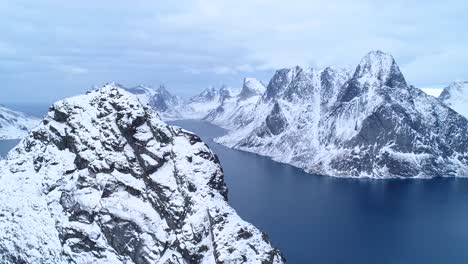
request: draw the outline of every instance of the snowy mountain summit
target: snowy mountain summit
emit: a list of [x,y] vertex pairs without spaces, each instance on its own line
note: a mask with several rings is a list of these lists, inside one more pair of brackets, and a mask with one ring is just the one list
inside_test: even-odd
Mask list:
[[191,119],[202,119],[207,116],[210,112],[220,106],[225,101],[233,97],[235,93],[228,87],[224,85],[218,89],[210,87],[204,90],[199,94],[190,98],[190,99],[187,105],[191,111],[187,112],[186,118]]
[[254,78],[245,78],[243,84],[243,86],[239,95],[239,99],[244,100],[242,99],[247,99],[253,96],[259,95],[263,95],[266,89],[264,85],[258,80]]
[[468,118],[468,81],[458,81],[451,84],[443,90],[439,97],[440,102],[441,101],[459,113]]
[[20,112],[14,111],[5,107],[0,104],[0,140],[9,139],[19,139],[27,135],[28,131],[37,125],[38,125],[40,120],[37,118]]
[[254,116],[239,126],[223,125],[230,129],[230,134],[215,140],[227,146],[268,156],[278,161],[291,164],[312,173],[341,177],[400,178],[456,176],[468,176],[468,120],[440,102],[435,98],[408,84],[393,57],[381,51],[374,51],[367,54],[352,73],[345,69],[331,67],[321,70],[297,67],[278,70],[269,83],[266,91],[247,116]]
[[227,189],[223,179],[223,172],[216,155],[195,135],[180,128],[170,126],[161,121],[158,115],[139,101],[137,97],[112,84],[83,95],[63,100],[53,105],[44,120],[11,151],[7,159],[0,162],[0,261],[4,263],[285,263],[280,253],[272,247],[266,236],[250,224],[243,221],[227,203]]
[[156,89],[140,85],[132,88],[124,88],[129,92],[135,94],[139,98],[141,102],[150,106],[159,113],[160,117],[164,120],[168,120],[181,119],[185,111],[185,103],[180,97],[173,95],[166,89],[164,85],[161,85]]

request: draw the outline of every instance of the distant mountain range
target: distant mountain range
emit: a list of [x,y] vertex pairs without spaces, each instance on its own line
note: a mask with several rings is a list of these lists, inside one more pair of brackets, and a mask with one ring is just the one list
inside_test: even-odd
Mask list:
[[454,176],[468,176],[468,120],[453,110],[462,112],[465,105],[460,92],[465,83],[457,83],[445,89],[439,100],[408,84],[392,56],[378,50],[367,54],[355,69],[332,67],[321,69],[307,69],[299,67],[278,70],[266,87],[256,79],[245,79],[241,91],[237,93],[225,92],[211,88],[193,98],[186,104],[196,115],[189,113],[183,118],[200,118],[228,129],[229,134],[215,140],[226,146],[271,157],[275,160],[293,165],[312,173],[342,177],[388,178],[392,177],[411,178]]
[[440,95],[439,100],[453,109],[468,118],[468,81],[458,81],[453,83],[444,89]]
[[10,109],[4,106],[0,105],[0,140],[9,139],[19,139],[27,135],[28,131],[34,127],[39,124],[40,120],[38,118],[19,112]]

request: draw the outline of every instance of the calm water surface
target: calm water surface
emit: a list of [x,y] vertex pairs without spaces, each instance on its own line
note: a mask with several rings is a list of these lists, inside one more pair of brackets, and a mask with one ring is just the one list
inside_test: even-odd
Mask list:
[[468,264],[468,179],[404,180],[369,180],[341,179],[311,175],[290,166],[273,162],[269,158],[230,149],[214,143],[211,138],[225,134],[223,129],[201,121],[177,121],[172,123],[194,132],[201,136],[219,156],[225,172],[225,177],[229,190],[229,202],[245,220],[252,223],[268,234],[274,245],[282,251],[289,263],[349,264],[399,264],[431,263]]
[[0,159],[1,159],[7,156],[7,154],[9,151],[10,150],[19,143],[20,140],[0,140]]

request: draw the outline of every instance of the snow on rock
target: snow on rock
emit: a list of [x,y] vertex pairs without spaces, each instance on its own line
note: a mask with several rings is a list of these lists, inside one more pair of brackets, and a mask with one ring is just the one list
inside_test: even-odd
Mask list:
[[218,158],[198,136],[179,128],[166,125],[153,110],[145,106],[133,95],[112,84],[83,95],[63,100],[53,105],[44,120],[10,152],[8,158],[0,162],[0,259],[2,263],[284,263],[282,256],[259,230],[241,219],[227,203],[227,190]]
[[245,78],[244,80],[242,89],[239,95],[239,100],[244,100],[249,98],[253,96],[263,95],[266,90],[266,88],[263,83],[262,83],[258,80],[254,78]]
[[131,88],[124,88],[129,92],[135,94],[140,100],[144,104],[148,104],[155,110],[159,113],[160,117],[164,120],[170,120],[183,119],[185,114],[188,109],[183,99],[177,96],[173,95],[166,89],[164,85],[159,86],[159,88],[155,89],[141,85]]
[[468,82],[464,81],[458,81],[453,83],[444,89],[440,95],[439,100],[453,109],[464,116],[468,118]]
[[264,93],[266,89],[262,83],[256,79],[252,78],[245,78],[244,81],[243,86],[239,94],[224,98],[220,105],[208,113],[204,118],[205,120],[222,127],[229,129],[234,129],[242,126],[250,122],[253,117],[252,113],[253,109],[261,97]]
[[0,140],[11,139],[20,139],[28,134],[28,131],[34,127],[39,124],[40,120],[38,118],[19,112],[9,109],[4,106],[0,105]]
[[392,56],[380,51],[374,51],[365,56],[352,75],[347,69],[330,67],[323,70],[295,68],[278,70],[269,83],[266,92],[245,116],[249,116],[241,126],[230,126],[230,122],[220,124],[230,129],[230,133],[215,140],[226,146],[271,157],[277,161],[291,164],[312,173],[341,177],[400,178],[459,176],[468,176],[468,121],[454,111],[415,87],[409,86]]
[[195,96],[190,99],[187,105],[190,111],[186,112],[185,119],[202,119],[206,117],[210,112],[222,105],[224,101],[228,100],[234,96],[235,92],[230,88],[224,85],[218,89],[211,87],[206,89],[199,94]]

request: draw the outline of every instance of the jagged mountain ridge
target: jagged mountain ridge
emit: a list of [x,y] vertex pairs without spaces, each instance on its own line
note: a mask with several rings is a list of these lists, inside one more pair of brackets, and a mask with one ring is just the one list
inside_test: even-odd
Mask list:
[[245,78],[243,84],[242,88],[239,94],[226,98],[220,104],[220,105],[208,113],[203,119],[207,121],[227,129],[234,129],[240,126],[242,126],[250,122],[253,117],[252,112],[256,104],[265,92],[266,88],[261,82],[254,78]]
[[468,118],[468,81],[458,81],[451,84],[444,89],[438,98],[442,102],[450,107],[459,113]]
[[20,112],[14,111],[4,106],[0,105],[0,140],[9,139],[19,139],[27,135],[28,131],[30,130],[38,124],[40,120],[37,118]]
[[179,97],[171,94],[164,86],[160,86],[158,89],[154,89],[144,86],[139,86],[132,88],[126,88],[120,85],[119,86],[136,95],[137,95],[141,102],[149,105],[158,112],[162,119],[167,121],[185,119],[202,119],[208,115],[213,110],[222,105],[224,101],[229,99],[237,95],[232,89],[224,85],[218,89],[211,87],[204,90],[199,94],[186,101]]
[[265,93],[252,112],[255,118],[244,126],[233,130],[226,136],[216,139],[217,142],[231,147],[271,157],[278,161],[291,164],[312,173],[334,176],[383,178],[396,177],[409,178],[413,177],[468,176],[468,143],[467,120],[432,97],[427,95],[418,89],[408,85],[393,57],[380,51],[375,51],[366,55],[351,75],[347,71],[330,68],[321,71],[297,67],[277,71],[269,84]]
[[150,105],[153,109],[157,111],[163,120],[170,120],[183,119],[184,115],[187,111],[186,105],[183,99],[178,96],[173,95],[166,89],[164,85],[160,85],[157,89],[141,85],[131,88],[125,88],[120,85],[118,86],[123,88],[129,92],[135,94],[139,98],[142,103]]
[[190,119],[202,119],[206,117],[210,112],[222,105],[226,101],[237,95],[230,87],[223,85],[218,89],[211,87],[204,90],[199,94],[191,98],[190,99],[187,105],[191,110],[186,116]]
[[6,160],[0,162],[0,213],[0,259],[4,263],[255,263],[284,263],[283,259],[278,251],[272,247],[266,236],[251,225],[243,221],[226,202],[227,189],[223,179],[223,172],[216,155],[195,135],[180,128],[170,126],[161,121],[157,114],[141,103],[136,97],[113,85],[109,85],[83,95],[67,99],[54,104],[41,124],[37,127],[12,150]]

